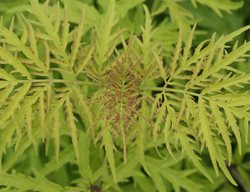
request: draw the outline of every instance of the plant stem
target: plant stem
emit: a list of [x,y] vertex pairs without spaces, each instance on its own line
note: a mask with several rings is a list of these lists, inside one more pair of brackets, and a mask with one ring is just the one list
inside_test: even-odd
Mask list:
[[17,83],[58,83],[71,84],[84,85],[97,86],[98,84],[93,82],[83,81],[76,80],[72,81],[60,79],[33,79],[31,80],[18,80]]
[[143,89],[143,90],[158,91],[165,91],[179,93],[188,94],[194,96],[200,97],[202,95],[200,94],[184,90],[176,89],[172,88],[158,87],[145,87],[141,89]]

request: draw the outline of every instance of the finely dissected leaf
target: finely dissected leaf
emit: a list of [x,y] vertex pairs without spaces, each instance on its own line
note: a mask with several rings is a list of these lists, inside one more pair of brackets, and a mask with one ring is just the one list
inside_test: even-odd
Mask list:
[[[14,33],[1,26],[0,27],[0,31],[1,35],[5,38],[5,41],[11,45],[14,46],[22,51],[23,54],[28,58],[33,61],[38,68],[38,71],[46,71],[46,69],[43,62],[33,53],[29,47],[27,47],[24,45],[22,43]],[[1,57],[12,64],[14,68],[18,68],[16,69],[25,76],[29,78],[30,78],[30,74],[26,71],[24,66],[21,64],[19,60],[18,60],[13,56],[9,53],[8,53],[6,49],[1,48],[0,51],[0,57]]]
[[192,190],[199,192],[197,191],[201,191],[202,185],[198,184],[197,184],[190,179],[186,178],[184,174],[184,177],[182,172],[178,173],[179,172],[172,169],[167,169],[165,172],[161,171],[162,176],[163,176],[176,186],[175,188],[179,188],[180,187],[188,191],[194,191]]
[[16,82],[16,79],[12,74],[8,73],[4,70],[0,68],[0,78],[5,80],[9,82],[10,84],[11,82],[14,83]]
[[16,115],[15,113],[12,117],[13,125],[15,129],[16,133],[16,140],[15,151],[19,145],[20,142],[22,138],[22,131],[21,127],[18,123],[17,118],[16,120]]
[[1,47],[0,48],[0,57],[6,61],[11,65],[19,72],[24,76],[28,78],[32,78],[30,76],[30,73],[28,71],[17,58],[14,57],[10,52],[5,49]]
[[48,175],[53,172],[57,170],[65,164],[68,163],[73,163],[74,159],[74,150],[72,145],[70,145],[60,153],[60,160],[59,162],[56,158],[58,157],[53,158],[52,160],[45,164],[45,165],[40,171],[40,173],[44,175]]
[[[230,41],[235,37],[250,27],[246,27],[217,40],[214,34],[207,45],[207,41],[202,42],[195,50],[193,55],[191,54],[192,30],[183,53],[180,52],[180,40],[178,44],[170,66],[170,77],[166,73],[167,80],[163,87],[149,87],[149,90],[156,91],[161,91],[161,93],[155,95],[154,101],[152,105],[152,111],[159,111],[158,116],[154,119],[153,140],[162,138],[159,134],[155,134],[160,130],[159,124],[163,116],[161,112],[164,108],[164,102],[169,104],[166,106],[169,117],[166,118],[163,132],[165,132],[165,141],[167,149],[172,156],[172,145],[178,146],[178,140],[183,151],[188,150],[187,156],[193,160],[198,167],[197,168],[203,173],[207,173],[199,163],[198,159],[192,151],[189,146],[192,141],[188,137],[177,140],[175,135],[169,133],[170,127],[175,128],[181,125],[185,124],[188,128],[185,134],[189,134],[197,140],[207,147],[212,163],[217,174],[218,174],[218,164],[228,179],[235,185],[235,182],[223,164],[224,158],[220,153],[218,148],[214,143],[218,136],[214,133],[214,125],[218,126],[218,130],[226,146],[229,164],[232,160],[232,151],[230,133],[227,125],[231,124],[232,129],[240,148],[241,144],[238,125],[235,122],[240,118],[249,118],[249,104],[249,100],[243,97],[240,91],[233,96],[229,96],[228,92],[233,94],[236,89],[241,91],[249,82],[249,76],[234,68],[231,64],[240,59],[248,56],[249,47],[248,42],[240,46],[236,43],[230,53],[225,52],[226,45],[223,45]],[[221,114],[221,109],[227,109],[233,114],[224,116]],[[227,121],[229,115],[232,120],[231,123]],[[229,75],[224,75],[224,71],[229,71]],[[195,97],[198,98],[198,103],[193,101]],[[161,66],[158,66],[159,72],[162,71]],[[175,110],[170,110],[173,105]],[[224,94],[215,95],[219,92]],[[198,95],[194,90],[198,90]],[[171,125],[174,121],[176,125]],[[178,112],[175,115],[173,111]],[[163,100],[162,95],[165,95]],[[173,139],[168,139],[173,136]],[[158,102],[162,99],[162,102]],[[170,119],[176,119],[175,121]]]
[[249,137],[249,122],[245,117],[243,120],[243,125],[245,136],[245,143],[247,143],[248,145]]
[[3,123],[10,118],[15,111],[19,106],[21,101],[25,96],[29,90],[31,85],[32,84],[28,83],[22,86],[22,87],[18,89],[17,93],[11,98],[12,101],[10,105],[5,109],[4,108],[4,112],[0,120],[1,125]]
[[229,125],[231,128],[236,138],[238,146],[239,151],[240,155],[242,152],[242,145],[240,131],[238,125],[236,124],[236,120],[231,112],[232,111],[227,110],[229,109],[224,109],[225,111],[226,116],[229,123]]
[[5,88],[10,84],[7,82],[0,82],[0,89]]
[[31,49],[35,56],[38,57],[38,52],[37,41],[36,39],[34,30],[31,24],[27,22],[26,22],[28,30],[28,36]]
[[[86,116],[87,122],[87,126],[90,127],[90,128],[93,132],[92,128],[94,123],[93,116],[92,112],[91,112],[90,108],[85,100],[86,100],[82,94],[78,89],[75,89],[74,92],[76,95],[78,99],[78,105],[80,105],[82,110],[84,111],[84,116]],[[92,132],[91,134],[93,134]]]
[[212,66],[208,73],[209,75],[215,73],[220,70],[231,64],[238,59],[243,56],[245,56],[245,53],[249,51],[250,49],[250,42],[246,43],[245,43],[238,48],[234,50],[230,53],[223,59],[219,62],[214,64],[213,68]]
[[[0,155],[2,161],[2,156],[5,151],[6,148],[9,143],[10,142],[15,130],[14,128],[15,128],[14,126],[10,126],[10,128],[8,129],[1,130],[0,139],[1,139],[0,142]],[[2,162],[0,162],[1,165],[0,166],[1,170],[0,171],[4,171],[1,169],[3,169],[2,166]]]
[[45,118],[46,114],[44,113],[46,113],[45,108],[46,108],[45,106],[45,102],[44,93],[42,92],[39,98],[39,114],[40,120],[41,132],[42,138],[44,141],[45,135]]
[[247,84],[250,80],[250,74],[245,74],[247,75],[241,75],[237,77],[233,77],[219,82],[214,84],[203,90],[203,93],[210,93],[214,91],[218,91],[222,89],[223,88],[227,88],[231,86],[236,86],[244,83]]
[[22,35],[20,39],[21,41],[21,43],[26,44],[28,40],[28,30],[26,25],[24,21],[23,20],[22,15],[18,14],[17,17],[18,21],[19,21],[21,26],[20,27],[22,30]]
[[[180,188],[182,188],[188,191],[201,191],[202,185],[198,184],[197,184],[190,179],[184,173],[183,175],[183,171],[177,171],[169,167],[164,167],[157,161],[152,160],[154,159],[148,159],[148,162],[151,168],[152,169],[161,176],[172,183],[174,185],[175,191],[180,191]],[[167,191],[165,189],[161,187],[162,192],[163,191]],[[157,179],[157,178],[158,177],[154,178]]]
[[145,192],[151,192],[155,190],[155,187],[151,181],[148,177],[144,176],[145,177],[135,177],[133,178],[140,188]]
[[11,186],[18,189],[19,190],[33,190],[52,192],[58,192],[63,190],[64,189],[60,186],[56,184],[51,182],[46,179],[43,180],[34,178],[29,178],[24,175],[20,174],[1,174],[0,177],[0,184],[4,186]]
[[36,151],[37,143],[33,136],[33,131],[32,127],[33,118],[32,113],[33,115],[33,108],[32,110],[33,105],[37,102],[43,93],[45,89],[44,88],[40,88],[42,89],[39,89],[31,96],[26,97],[26,103],[24,103],[22,107],[24,108],[26,124],[28,138],[30,139]]
[[95,45],[96,50],[96,54],[97,53],[95,58],[97,61],[97,62],[99,69],[101,69],[104,61],[105,61],[105,55],[109,50],[109,45],[111,40],[112,30],[112,29],[115,24],[115,12],[116,2],[113,0],[109,0],[108,3],[108,10],[106,10],[106,12],[103,17],[100,18],[100,24],[98,21],[98,25],[96,27],[97,37],[97,41]]
[[146,68],[150,67],[149,66],[150,47],[151,42],[150,44],[150,42],[152,37],[152,28],[151,24],[152,22],[148,8],[145,6],[144,5],[145,17],[145,26],[146,27],[142,28],[143,36],[143,45],[142,43],[143,49],[143,57],[144,61],[143,62]]
[[[144,191],[172,191],[231,190],[231,184],[244,186],[248,164],[246,156],[250,150],[247,144],[249,135],[248,130],[250,119],[250,104],[248,87],[250,80],[248,72],[243,70],[238,64],[247,66],[250,46],[249,42],[245,41],[249,37],[243,35],[250,27],[246,26],[229,34],[219,37],[214,33],[206,41],[202,32],[210,32],[212,28],[198,15],[207,6],[219,14],[238,8],[243,3],[230,0],[215,1],[195,0],[184,2],[169,0],[148,2],[143,0],[105,0],[99,1],[61,0],[57,3],[49,0],[41,4],[39,0],[30,0],[30,5],[26,4],[28,0],[13,0],[13,2],[1,5],[1,13],[10,15],[18,11],[17,19],[0,18],[0,148],[1,164],[0,187],[2,191]],[[247,15],[243,8],[240,14],[225,15],[225,19],[232,18],[235,24],[232,28],[239,26]],[[214,176],[210,164],[206,162],[208,155],[217,174],[221,170],[225,176]],[[243,156],[235,156],[232,146],[238,147]],[[190,12],[191,3],[205,5]],[[13,169],[26,175],[9,174]],[[209,184],[204,177],[216,183]],[[35,154],[32,145],[39,149]],[[11,7],[4,12],[2,7]],[[196,24],[201,30],[195,31]],[[230,32],[221,28],[220,32]],[[217,19],[211,15],[210,20]],[[202,19],[195,24],[198,17]]]
[[218,161],[217,159],[218,163],[219,167],[220,167],[224,174],[231,183],[236,186],[238,185],[234,179],[231,175],[231,174],[226,166],[224,161],[222,157],[222,154],[219,154],[218,157]]
[[159,192],[165,192],[166,190],[166,188],[162,177],[159,172],[158,172],[153,168],[151,169],[150,170],[151,175],[153,182],[154,182],[156,187]]
[[[201,120],[202,118],[201,125],[205,127],[200,127],[203,129],[203,133],[205,138],[206,145],[207,145],[210,156],[211,159],[216,172],[218,173],[218,166],[219,165],[225,175],[230,181],[232,184],[237,185],[237,184],[232,177],[230,173],[226,167],[225,163],[221,154],[218,154],[218,150],[216,146],[214,145],[211,133],[209,126],[205,108],[204,104],[201,98],[199,100],[200,116]],[[217,166],[217,161],[218,163],[218,165]]]
[[[164,132],[164,139],[166,147],[168,151],[171,156],[171,157],[175,159],[175,155],[173,153],[172,149],[170,145],[170,135],[173,123],[174,120],[171,120],[171,116],[170,113],[171,115],[170,111],[167,115],[165,122],[164,122],[165,124],[163,132]],[[169,108],[171,107],[169,106],[168,106]],[[170,108],[169,110],[171,110]]]
[[179,32],[178,41],[176,45],[176,46],[173,57],[171,61],[171,70],[170,75],[173,76],[176,70],[177,66],[177,62],[180,54],[182,43],[182,28],[178,29],[180,30]]
[[109,130],[106,127],[103,131],[103,140],[104,146],[106,153],[107,159],[109,163],[111,171],[113,176],[114,182],[118,181],[117,180],[117,176],[115,164],[114,155],[113,146],[112,137]]
[[87,54],[83,60],[84,61],[80,61],[82,62],[80,63],[76,73],[76,75],[80,74],[83,70],[89,63],[90,59],[93,57],[94,47],[91,47]]
[[208,149],[213,166],[217,174],[218,174],[217,157],[216,149],[213,142],[213,138],[209,124],[207,117],[207,113],[205,108],[204,101],[202,98],[199,98],[199,117],[201,120],[201,129],[205,142],[206,145]]
[[88,179],[90,181],[94,180],[93,179],[93,174],[90,165],[90,144],[91,140],[88,133],[82,133],[80,134],[79,143],[79,149],[81,149],[80,158],[80,171],[82,175],[82,177]]
[[116,8],[117,10],[117,14],[120,16],[124,16],[126,13],[127,12],[131,9],[135,8],[136,6],[141,4],[144,0],[128,0],[126,1],[121,1],[117,2]]
[[190,51],[192,44],[194,33],[196,25],[194,25],[194,26],[188,37],[185,48],[184,48],[182,57],[181,58],[180,66],[178,70],[177,71],[178,74],[178,71],[186,70],[184,69],[188,66],[185,66],[188,64],[187,61],[189,57],[190,53]]
[[54,124],[53,129],[54,135],[55,151],[56,156],[56,160],[59,161],[60,145],[60,115],[57,113],[56,112],[53,116],[53,120]]
[[147,107],[145,102],[142,102],[142,109],[141,107],[142,112],[141,113],[142,115],[139,120],[139,127],[138,135],[136,139],[136,150],[138,162],[142,165],[147,174],[150,175],[150,171],[148,169],[147,164],[146,166],[145,155],[145,145],[146,137],[145,130],[144,130],[147,125],[146,124],[145,120],[143,118],[144,115],[146,115],[146,107]]
[[225,143],[227,151],[229,164],[231,164],[232,160],[232,150],[231,141],[229,135],[230,137],[230,134],[227,127],[225,123],[225,121],[218,107],[215,103],[211,102],[210,101],[210,105],[213,116],[220,132]]
[[37,0],[30,0],[31,4],[31,10],[33,14],[37,17],[39,21],[42,25],[50,38],[51,39],[53,39],[53,41],[55,44],[55,45],[59,50],[62,49],[60,39],[55,28],[50,21],[50,20],[46,14],[45,14],[44,10],[44,6],[39,6],[39,4]]
[[117,175],[119,180],[125,180],[130,176],[134,177],[139,176],[143,176],[140,171],[136,169],[137,165],[137,160],[132,157],[134,156],[130,156],[130,158],[129,156],[126,164],[121,164],[117,169]]
[[[39,96],[44,90],[45,89],[38,89],[40,90],[36,92],[28,99],[23,102],[22,107],[20,107],[12,117],[12,121],[8,121],[10,122],[6,125],[6,132],[8,132],[8,135],[14,133],[11,131],[15,131],[15,128],[22,128],[23,124],[22,123],[24,122],[26,114],[27,107],[28,107],[33,104],[38,100]],[[16,146],[15,153],[12,153],[10,157],[9,156],[8,161],[5,162],[3,166],[3,171],[5,172],[9,170],[17,160],[23,153],[32,143],[32,142],[29,138],[29,136],[24,136],[19,142],[17,139],[17,143],[18,145]],[[32,135],[34,139],[33,142],[38,140],[39,136],[38,138],[39,129],[34,129]],[[6,140],[8,137],[6,134],[5,136]],[[15,117],[15,120],[13,120],[13,117]],[[37,122],[36,125],[37,127]],[[9,141],[11,140],[10,138]]]
[[207,172],[205,168],[201,163],[200,160],[201,160],[199,156],[195,154],[195,150],[196,149],[192,148],[192,143],[190,138],[186,135],[180,131],[178,134],[179,139],[183,149],[187,154],[187,155],[190,159],[203,175],[205,175],[211,182],[213,181],[211,177]]
[[232,39],[238,36],[244,32],[250,29],[250,25],[246,25],[248,26],[245,26],[231,33],[226,35],[218,40],[220,41],[224,44],[230,41],[232,41]]
[[75,60],[80,47],[80,45],[81,39],[83,35],[84,19],[85,19],[84,16],[84,14],[81,19],[81,21],[79,25],[78,26],[74,39],[71,52],[70,63],[71,67],[75,66],[74,65]]
[[32,128],[32,107],[30,104],[28,107],[27,105],[26,114],[26,119],[25,117],[26,121],[26,124],[28,137],[31,141],[32,142],[34,147],[36,148],[37,144],[37,143],[33,137]]
[[160,124],[162,121],[166,111],[166,105],[164,102],[161,107],[160,107],[158,112],[157,115],[154,125],[153,130],[153,140],[156,144],[157,138],[159,136],[157,136],[160,129],[161,124],[160,126]]
[[69,98],[67,98],[65,102],[66,111],[67,117],[68,126],[70,130],[70,134],[72,139],[72,144],[73,142],[74,149],[76,156],[77,161],[79,164],[80,159],[78,145],[77,128],[75,122],[75,117],[74,119],[72,104]]
[[165,0],[163,4],[165,6],[165,10],[167,8],[170,15],[171,20],[173,21],[182,28],[183,31],[185,32],[184,35],[189,31],[190,27],[190,25],[194,23],[194,20],[192,20],[193,15],[186,9],[178,4],[177,2],[168,0]]
[[0,30],[1,36],[5,37],[11,45],[15,45],[17,46],[20,42],[17,36],[12,32],[6,28],[2,26],[2,25],[1,23]]
[[66,3],[64,11],[64,20],[62,26],[63,30],[62,28],[62,41],[61,39],[63,49],[65,50],[66,47],[68,43],[69,33],[69,27],[70,25],[68,19],[68,8]]
[[243,4],[243,1],[236,2],[232,1],[224,0],[220,2],[218,2],[215,0],[208,1],[202,0],[191,0],[191,1],[196,8],[196,2],[198,2],[198,3],[206,5],[215,11],[218,15],[222,17],[222,12],[221,14],[222,9],[224,12],[224,10],[229,11],[240,8]]
[[156,60],[156,62],[160,70],[161,76],[165,82],[165,79],[167,76],[163,63],[162,59],[155,53],[153,53]]

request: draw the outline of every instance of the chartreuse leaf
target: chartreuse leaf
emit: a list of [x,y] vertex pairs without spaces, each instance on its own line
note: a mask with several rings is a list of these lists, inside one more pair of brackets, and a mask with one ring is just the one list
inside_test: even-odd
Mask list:
[[[32,143],[36,151],[37,144],[37,140],[38,134],[40,130],[32,129],[33,125],[32,112],[30,111],[32,106],[38,99],[40,95],[46,89],[39,89],[39,91],[35,91],[33,95],[28,97],[21,105],[21,106],[16,112],[12,119],[7,125],[6,129],[9,133],[7,134],[11,134],[16,128],[16,134],[20,136],[22,133],[22,128],[25,124],[27,136],[23,137],[26,139],[17,138],[17,144],[15,148],[15,152],[8,160],[3,166],[3,170],[6,171],[12,166],[15,161],[25,150],[28,146],[29,147]],[[8,138],[7,135],[6,138]]]
[[45,175],[45,176],[50,174],[57,170],[61,167],[68,163],[73,163],[74,161],[74,154],[75,156],[74,150],[72,145],[71,145],[66,148],[60,153],[60,161],[57,160],[57,157],[52,158],[49,162],[45,164],[45,165],[40,171],[41,174]]
[[17,90],[17,93],[10,99],[12,100],[11,104],[7,107],[5,108],[3,112],[4,112],[0,120],[1,125],[3,123],[11,117],[11,116],[19,106],[21,101],[25,96],[29,90],[31,85],[30,83],[27,83],[25,84]]
[[240,132],[239,127],[236,122],[236,120],[234,116],[231,111],[227,110],[229,109],[223,109],[225,110],[225,114],[227,118],[229,125],[231,128],[236,138],[238,146],[239,152],[241,155],[242,151],[242,144]]
[[152,135],[153,133],[153,140],[156,145],[158,134],[158,133],[160,130],[160,126],[161,126],[160,124],[162,121],[166,112],[166,103],[164,102],[161,107],[160,107],[158,112],[157,115],[154,125]]
[[[14,128],[15,128],[14,126],[10,126],[9,129],[5,129],[0,131],[0,140],[1,138],[0,143],[0,160],[2,161],[3,156],[3,152],[4,154],[6,147],[7,149],[7,146],[10,142],[15,130]],[[2,163],[1,161],[0,163],[0,171],[2,172],[4,168],[3,169]]]
[[[1,36],[3,36],[6,42],[13,46],[14,46],[22,51],[22,52],[26,57],[34,62],[34,64],[39,68],[36,70],[41,71],[46,71],[44,64],[34,52],[28,47],[24,45],[20,39],[18,39],[18,38],[14,32],[10,31],[2,26],[0,26],[0,32]],[[1,48],[0,51],[0,57],[1,57],[12,64],[14,68],[18,68],[16,69],[25,76],[29,78],[30,78],[30,75],[25,68],[20,62],[19,60],[18,60],[12,55],[6,50],[8,49]],[[34,44],[34,42],[31,43]]]
[[114,182],[117,182],[117,176],[115,164],[114,155],[113,146],[112,137],[110,133],[110,130],[106,127],[103,131],[103,142],[106,153],[106,155],[108,162],[110,166],[111,171],[113,176]]
[[40,6],[38,1],[36,0],[30,0],[31,6],[31,11],[37,18],[41,24],[44,28],[44,29],[47,33],[49,35],[50,39],[53,39],[53,42],[58,49],[60,50],[62,47],[59,36],[58,35],[56,29],[55,31],[55,26],[53,26],[49,19],[48,15],[45,14],[44,10],[46,5]]
[[67,98],[65,102],[66,112],[67,116],[67,120],[68,126],[70,130],[70,134],[71,136],[74,149],[76,156],[77,161],[78,163],[80,162],[80,158],[78,144],[77,127],[76,128],[75,119],[73,113],[73,107],[71,102],[69,98]]
[[12,83],[16,82],[16,79],[12,74],[8,73],[4,70],[0,68],[0,78],[5,80],[9,82],[9,83],[14,82]]
[[62,24],[62,38],[61,36],[62,40],[61,41],[63,49],[65,50],[66,47],[68,43],[69,33],[69,27],[70,27],[68,15],[68,8],[67,4],[63,5],[65,6],[64,11],[64,20]]
[[89,63],[90,60],[92,59],[94,51],[94,47],[91,47],[88,51],[85,57],[80,63],[77,70],[76,75],[76,76],[81,73],[84,69]]
[[145,68],[148,68],[149,66],[150,47],[152,36],[152,20],[148,9],[145,5],[144,7],[145,17],[145,25],[142,29],[143,37],[143,45],[142,43],[143,49],[143,62],[145,66]]
[[80,23],[81,21],[82,11],[86,12],[85,13],[86,21],[86,29],[84,30],[87,30],[92,27],[97,23],[94,23],[100,19],[100,14],[96,8],[95,10],[95,7],[88,4],[84,1],[84,2],[77,0],[72,0],[74,1],[68,0],[59,0],[64,3],[64,6],[66,6],[68,18],[68,21],[72,23]]
[[6,174],[0,174],[0,184],[3,186],[10,186],[15,188],[19,190],[19,191],[32,190],[44,191],[51,192],[59,192],[63,190],[64,189],[60,186],[54,183],[53,183],[46,179],[40,180],[42,179],[28,177],[22,174],[18,174],[12,173],[14,174],[10,174],[4,173]]
[[[24,136],[19,142],[18,146],[16,146],[15,152],[11,154],[7,161],[4,163],[3,167],[3,171],[6,172],[15,164],[19,157],[23,154],[26,149],[32,145],[32,143],[28,136]],[[15,116],[15,120],[18,122],[23,121],[24,118],[25,120],[25,108],[21,108],[16,114]],[[7,125],[7,129],[4,130],[8,130],[9,134],[11,133],[12,127],[14,132],[15,125],[13,125],[17,122],[12,121]],[[39,132],[38,128],[37,130],[35,129],[33,133],[33,137],[36,139],[39,138]],[[27,102],[27,105],[29,101],[26,101],[26,103],[24,103],[24,107]],[[20,126],[22,126],[21,124]]]
[[77,56],[77,54],[79,50],[82,36],[83,36],[84,20],[85,20],[84,13],[83,13],[80,24],[78,25],[75,36],[73,42],[71,53],[70,59],[70,63],[71,67],[73,67]]
[[[204,100],[201,98],[199,98],[199,116],[201,120],[201,126],[202,132],[205,142],[206,145],[208,149],[213,166],[217,174],[218,174],[218,166],[220,167],[225,175],[230,181],[232,184],[237,185],[237,184],[232,177],[226,166],[222,155],[218,153],[218,149],[217,148],[214,144],[213,139],[214,141],[212,134],[209,124],[207,116],[207,112],[205,108]],[[218,163],[218,165],[216,164]]]
[[224,0],[220,2],[220,3],[215,0],[208,1],[202,0],[191,0],[191,1],[195,7],[197,6],[196,3],[197,2],[201,4],[205,5],[209,7],[215,11],[218,15],[222,17],[222,15],[221,11],[225,11],[229,12],[229,11],[237,9],[241,7],[242,7],[243,3],[243,1],[236,2],[229,0]]
[[155,175],[154,181],[156,181],[159,188],[158,190],[165,191],[166,191],[166,188],[164,187],[162,182],[158,182],[160,178],[158,177],[160,176],[170,182],[173,186],[175,190],[176,191],[180,191],[181,188],[191,192],[192,191],[197,191],[197,192],[201,191],[202,185],[198,184],[194,182],[189,178],[187,177],[191,172],[185,176],[184,171],[178,171],[173,169],[169,167],[164,166],[164,165],[161,161],[153,159],[154,158],[148,158],[147,161],[148,164],[151,170],[160,175]]
[[44,140],[45,136],[45,126],[46,110],[45,96],[44,92],[42,92],[39,97],[39,112],[40,124],[41,130],[42,140]]
[[156,190],[154,185],[152,181],[147,177],[146,176],[143,176],[139,177],[134,177],[134,179],[136,183],[144,192],[151,192],[155,190]]
[[151,169],[150,170],[151,176],[154,183],[156,187],[159,192],[165,192],[166,190],[166,188],[162,177],[158,171],[157,171],[153,168]]
[[166,117],[164,124],[165,122],[164,131],[163,129],[164,135],[164,139],[166,147],[169,153],[173,159],[175,159],[175,155],[173,153],[170,143],[170,139],[169,139],[171,134],[171,130],[173,127],[173,126],[175,119],[174,115],[171,113],[175,113],[173,109],[168,105],[168,108],[169,112],[168,110]]
[[199,170],[202,174],[208,178],[211,182],[213,181],[211,177],[208,173],[206,169],[201,163],[201,159],[197,154],[196,156],[195,150],[192,143],[191,138],[189,138],[186,134],[181,131],[179,131],[178,134],[179,139],[183,149],[186,153],[187,155],[193,163]]
[[94,180],[93,179],[93,174],[90,165],[90,148],[91,138],[88,132],[84,133],[80,132],[79,141],[79,149],[81,149],[80,158],[80,162],[79,169],[80,167],[80,172],[83,178],[85,178],[90,181]]
[[236,186],[238,185],[234,179],[231,175],[228,169],[225,164],[223,157],[222,159],[222,154],[218,154],[218,164],[222,171],[226,177],[232,184]]
[[0,89],[5,88],[9,85],[9,83],[5,81],[3,82],[0,81]]
[[33,145],[35,148],[36,150],[37,144],[37,143],[35,139],[33,138],[32,127],[32,107],[33,106],[30,105],[26,106],[26,116],[25,114],[26,124],[27,132],[29,140],[32,140],[30,141],[34,144]]
[[[138,131],[138,135],[136,139],[136,151],[138,155],[137,154],[137,159],[139,163],[143,166],[144,170],[146,171],[148,175],[150,175],[150,171],[148,169],[145,161],[145,157],[144,152],[145,154],[145,147],[146,135],[144,130],[147,125],[146,124],[145,120],[141,117],[140,116],[139,122],[139,126],[141,130]],[[146,115],[147,107],[146,102],[142,102],[142,106],[141,111],[142,116]]]
[[55,113],[53,116],[53,120],[54,124],[53,123],[54,127],[53,125],[54,140],[55,148],[56,160],[59,161],[60,145],[60,117],[59,113]]
[[209,75],[215,73],[231,64],[235,61],[243,56],[245,56],[245,52],[246,53],[249,51],[250,47],[250,42],[246,42],[248,43],[245,43],[238,48],[237,48],[227,55],[227,57],[226,57],[219,62],[215,63],[213,67],[211,67],[208,73]]
[[194,20],[192,19],[193,15],[186,9],[177,3],[177,2],[169,0],[164,0],[163,6],[165,6],[165,10],[167,8],[170,15],[171,20],[177,23],[182,29],[185,33],[184,34],[185,36],[187,31],[188,33],[190,26],[190,25],[194,23]]
[[137,7],[139,4],[140,6],[142,2],[146,0],[121,0],[123,1],[118,1],[116,7],[117,5],[117,14],[122,17],[131,9]]
[[243,75],[242,75],[235,77],[230,78],[219,82],[214,84],[203,90],[203,93],[210,93],[214,91],[218,91],[222,89],[223,88],[228,88],[232,86],[238,86],[236,85],[240,86],[241,84],[245,84],[249,83],[250,79],[250,74],[245,74]]
[[[241,159],[248,160],[244,156],[235,162],[232,146],[235,138],[239,150],[244,155],[249,151],[244,149],[241,135],[247,142],[250,117],[250,103],[248,91],[249,75],[235,66],[240,62],[245,63],[244,59],[248,57],[250,46],[249,42],[241,43],[237,42],[231,47],[233,39],[249,30],[250,26],[246,26],[232,33],[218,38],[214,33],[211,38],[198,44],[192,42],[196,34],[193,14],[183,6],[192,3],[169,0],[148,2],[143,7],[142,0],[108,0],[98,1],[62,0],[56,4],[52,0],[40,5],[39,0],[31,0],[30,6],[24,5],[10,11],[20,11],[17,22],[13,18],[8,27],[1,26],[9,19],[2,19],[0,29],[0,147],[1,163],[0,188],[4,191],[126,191],[196,191],[207,190],[205,182],[200,179],[198,171],[210,180],[214,180],[218,189],[222,184],[225,190],[232,188],[222,175],[214,178],[205,164],[207,150],[216,174],[221,169],[225,176],[232,184],[236,184],[226,163],[234,162],[234,166],[246,168],[239,163]],[[219,5],[216,1],[192,0],[193,4],[198,3],[206,5],[217,12],[235,10],[242,3],[225,0]],[[35,158],[32,145],[39,149]],[[14,168],[22,174],[9,174]],[[244,171],[237,171],[246,179]],[[59,7],[62,3],[65,7],[64,11]],[[180,33],[176,41],[178,25]],[[39,171],[31,171],[30,166]],[[66,186],[64,189],[56,182]],[[241,185],[237,175],[235,179]],[[172,46],[177,49],[172,52]],[[127,60],[123,60],[124,54]],[[122,70],[114,70],[116,67]]]
[[102,69],[104,61],[106,60],[105,58],[105,54],[108,53],[112,34],[112,29],[114,26],[116,22],[115,23],[116,9],[116,1],[112,0],[109,0],[106,12],[100,19],[95,27],[96,29],[97,37],[95,47],[96,50],[95,59],[97,63],[98,67],[98,69]]
[[[0,47],[0,58],[4,59],[6,61],[11,65],[12,65],[14,69],[15,69],[24,76],[28,78],[32,78],[30,77],[30,73],[28,71],[20,61],[16,58],[7,50],[2,47]],[[6,75],[3,74],[1,74],[5,76],[2,76],[6,78]]]
[[26,21],[26,23],[28,31],[28,38],[30,45],[31,50],[34,54],[37,58],[38,57],[38,53],[37,40],[35,36],[35,32],[32,26],[29,22]]
[[232,150],[231,141],[229,135],[230,137],[230,134],[226,125],[223,117],[218,107],[214,102],[210,102],[210,105],[213,116],[221,134],[226,146],[228,157],[229,164],[231,164],[232,160]]
[[85,121],[86,118],[86,124],[91,130],[91,134],[93,134],[93,123],[94,125],[93,115],[90,109],[90,105],[89,107],[86,100],[87,99],[83,97],[85,96],[77,89],[74,89],[74,93],[75,93],[77,100],[77,104],[82,108],[80,109],[84,111],[84,115],[81,115]]
[[216,149],[214,145],[212,133],[211,131],[207,117],[207,111],[206,111],[203,98],[199,98],[198,105],[199,103],[199,117],[201,120],[201,129],[204,139],[206,145],[208,149],[213,166],[217,174],[218,174],[218,170],[217,159]]

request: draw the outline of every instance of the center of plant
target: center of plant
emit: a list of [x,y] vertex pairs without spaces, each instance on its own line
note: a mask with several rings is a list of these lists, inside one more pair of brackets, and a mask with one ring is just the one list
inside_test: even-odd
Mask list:
[[116,133],[117,132],[119,134],[123,132],[132,125],[138,114],[138,109],[140,105],[139,86],[141,83],[141,79],[138,70],[137,64],[132,62],[131,58],[125,56],[117,60],[114,67],[106,72],[104,76],[104,82],[105,89],[103,97],[104,101],[104,106],[106,117],[107,122],[109,122]]

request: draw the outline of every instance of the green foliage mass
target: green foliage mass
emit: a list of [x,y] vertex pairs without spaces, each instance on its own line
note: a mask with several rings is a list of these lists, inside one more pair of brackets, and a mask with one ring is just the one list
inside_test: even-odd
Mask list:
[[0,11],[2,16],[0,24],[0,117],[0,191],[83,192],[151,192],[186,191],[190,192],[213,191],[250,191],[250,147],[249,142],[250,102],[249,98],[250,68],[249,54],[250,50],[249,31],[249,2],[226,0],[188,0],[184,1],[168,0],[98,0],[62,0],[58,1],[15,0],[0,2]]

